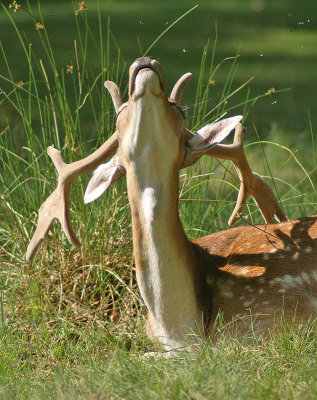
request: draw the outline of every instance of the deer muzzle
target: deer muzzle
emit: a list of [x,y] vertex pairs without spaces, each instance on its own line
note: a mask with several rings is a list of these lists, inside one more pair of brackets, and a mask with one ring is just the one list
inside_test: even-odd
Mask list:
[[[132,97],[133,94],[135,94],[136,84],[138,80],[144,82],[141,87],[145,87],[145,82],[154,82],[155,78],[154,79],[155,75],[158,77],[159,82],[159,86],[161,90],[166,95],[166,90],[161,68],[160,64],[154,59],[149,57],[143,57],[135,60],[131,66],[129,70],[129,97]],[[138,78],[138,76],[141,71],[142,72]],[[156,74],[153,76],[153,71]]]

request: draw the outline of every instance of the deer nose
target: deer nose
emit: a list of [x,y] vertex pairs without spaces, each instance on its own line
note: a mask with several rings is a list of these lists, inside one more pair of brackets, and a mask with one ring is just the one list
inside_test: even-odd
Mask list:
[[166,93],[166,90],[161,68],[159,62],[152,57],[140,57],[135,60],[131,66],[129,70],[129,77],[130,75],[129,84],[129,95],[131,96],[133,92],[134,88],[134,85],[136,76],[140,70],[145,68],[149,68],[156,72],[159,77],[161,87],[164,93]]
[[151,61],[155,59],[152,57],[140,57],[135,60],[133,64],[137,64],[138,66],[142,68],[144,65],[144,67],[149,66],[151,65]]
[[137,58],[133,63],[130,68],[130,73],[133,73],[134,71],[138,71],[145,68],[150,68],[154,70],[156,72],[158,72],[158,68],[160,68],[160,64],[152,57],[139,57],[141,58]]

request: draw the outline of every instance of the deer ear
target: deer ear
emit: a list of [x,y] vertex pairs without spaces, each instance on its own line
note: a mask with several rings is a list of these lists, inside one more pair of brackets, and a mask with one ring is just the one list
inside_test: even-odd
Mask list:
[[198,161],[200,157],[214,146],[220,143],[225,139],[241,120],[242,120],[243,116],[239,115],[233,117],[221,120],[211,124],[208,124],[199,129],[196,134],[186,142],[186,151],[184,160],[181,168],[191,165]]
[[119,157],[120,156],[116,155],[107,163],[100,165],[94,172],[93,176],[89,182],[84,196],[84,203],[86,204],[91,202],[95,200],[100,197],[113,182],[118,179],[125,174],[124,168],[120,165],[119,161]]

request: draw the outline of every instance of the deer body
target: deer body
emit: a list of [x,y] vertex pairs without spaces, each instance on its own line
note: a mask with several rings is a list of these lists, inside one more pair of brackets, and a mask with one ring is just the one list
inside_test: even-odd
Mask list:
[[301,219],[275,224],[241,227],[213,234],[193,241],[200,261],[205,279],[209,287],[208,291],[213,293],[209,311],[211,327],[217,314],[221,312],[225,322],[229,322],[236,320],[235,327],[246,332],[252,320],[254,330],[261,333],[274,326],[282,320],[288,323],[301,322],[317,315],[317,217],[307,217]]
[[[243,151],[243,130],[238,116],[219,121],[201,128],[195,136],[185,128],[184,118],[178,106],[184,86],[192,75],[186,74],[180,78],[171,93],[171,99],[167,98],[160,65],[150,57],[135,60],[130,68],[129,101],[123,104],[120,93],[114,82],[107,82],[106,86],[112,95],[117,114],[117,130],[111,139],[92,155],[80,162],[80,170],[90,170],[115,151],[115,155],[108,163],[98,166],[85,192],[85,202],[93,201],[102,194],[113,181],[126,174],[128,195],[132,216],[133,242],[137,281],[141,294],[149,312],[148,325],[149,334],[156,339],[169,351],[208,336],[220,311],[225,322],[232,323],[241,333],[252,322],[257,331],[264,332],[283,316],[286,322],[292,322],[295,314],[299,322],[317,314],[317,217],[309,217],[289,222],[269,186],[256,174],[251,171]],[[190,241],[186,236],[178,214],[179,192],[179,169],[195,163],[203,154],[233,160],[241,182],[237,205],[230,220],[230,224],[234,222],[249,194],[254,197],[267,222],[273,222],[273,216],[277,217],[282,223],[235,228]],[[27,258],[31,258],[49,229],[44,219],[47,214],[52,221],[51,204],[63,193],[66,216],[71,182],[75,175],[70,164],[65,167],[58,152],[49,152],[59,172],[59,186],[42,206],[37,229],[28,248]],[[235,127],[235,139],[232,145],[219,144]],[[69,217],[62,221],[73,237]],[[66,193],[63,185],[67,185]]]

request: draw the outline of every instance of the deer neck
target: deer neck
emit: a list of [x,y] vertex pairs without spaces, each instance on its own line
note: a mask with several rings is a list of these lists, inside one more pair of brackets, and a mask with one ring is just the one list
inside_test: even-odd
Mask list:
[[[150,130],[144,115],[142,122],[136,121],[133,127],[134,137],[134,147],[133,152],[138,153],[127,169],[127,178],[128,194],[132,215],[133,241],[137,280],[142,296],[150,314],[151,328],[160,342],[171,348],[182,346],[187,334],[189,342],[195,335],[202,336],[202,316],[197,302],[196,267],[196,261],[191,245],[184,232],[178,213],[179,189],[179,182],[178,169],[174,164],[173,160],[166,159],[170,153],[163,148],[158,152],[159,137],[166,133],[167,126],[161,126],[164,119],[155,114],[160,107],[155,106],[148,115],[157,122],[157,126],[152,123]],[[154,146],[147,146],[144,142],[149,135]],[[143,146],[137,146],[141,141]],[[145,132],[140,131],[140,126]]]

